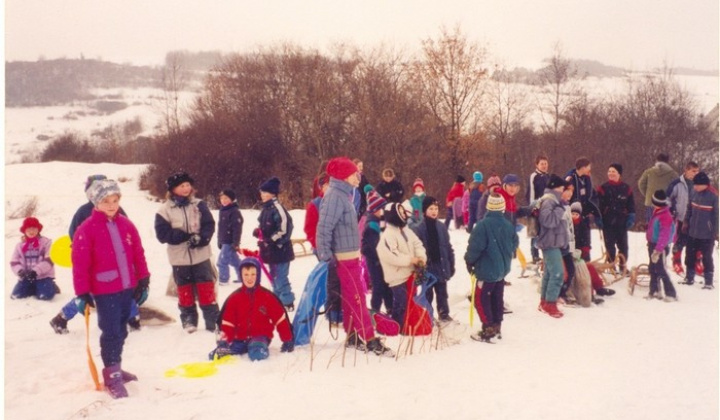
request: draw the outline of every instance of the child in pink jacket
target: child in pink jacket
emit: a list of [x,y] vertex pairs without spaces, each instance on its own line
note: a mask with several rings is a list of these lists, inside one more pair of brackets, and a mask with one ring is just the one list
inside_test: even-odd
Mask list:
[[97,308],[98,325],[102,332],[100,339],[101,357],[104,365],[103,376],[106,389],[113,398],[127,398],[128,394],[124,384],[129,381],[138,380],[136,376],[121,369],[121,357],[124,343],[128,333],[126,324],[130,316],[131,303],[134,298],[141,305],[147,297],[150,276],[144,254],[144,250],[137,229],[129,219],[119,213],[120,190],[117,183],[112,180],[95,181],[88,191],[88,196],[95,207],[90,217],[80,225],[75,234],[72,249],[73,276],[75,292],[78,306],[83,312],[86,305]]
[[40,235],[43,227],[37,218],[29,217],[24,220],[20,230],[23,234],[22,240],[16,247],[10,262],[12,270],[19,278],[11,294],[11,299],[19,299],[33,296],[41,300],[51,300],[56,292],[54,281],[54,266],[49,257],[49,253],[52,241]]

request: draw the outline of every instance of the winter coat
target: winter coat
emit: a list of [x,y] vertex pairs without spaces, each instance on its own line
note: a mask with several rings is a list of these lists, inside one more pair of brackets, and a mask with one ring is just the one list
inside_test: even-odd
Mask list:
[[218,247],[221,248],[223,244],[230,244],[234,248],[238,248],[240,244],[240,240],[242,233],[242,228],[244,220],[237,203],[235,202],[223,207],[219,211],[218,234]]
[[[561,202],[561,194],[553,190],[545,189],[545,195],[539,200],[541,201],[539,209],[538,220],[540,227],[540,231],[537,237],[537,247],[540,249],[563,249],[567,248],[569,244],[568,229],[566,225],[565,213],[565,209]],[[581,245],[575,244],[579,247]]]
[[621,181],[616,182],[608,181],[600,186],[597,190],[599,203],[599,208],[602,218],[603,228],[626,230],[626,225],[629,215],[635,213],[634,196],[631,187],[627,184]]
[[464,192],[464,184],[455,182],[452,186],[448,192],[446,196],[446,207],[451,207],[455,199],[458,198],[462,199]]
[[[155,217],[155,231],[157,239],[162,243],[168,244],[167,252],[170,264],[174,266],[183,266],[196,265],[211,258],[211,250],[209,244],[215,231],[215,221],[206,203],[198,198],[182,198],[174,196],[162,204]],[[188,241],[192,234],[199,234],[201,238],[199,247],[190,248]]]
[[37,275],[37,279],[51,278],[55,278],[54,265],[49,256],[52,241],[48,238],[39,235],[35,237],[39,240],[36,245],[32,239],[25,250],[22,249],[26,246],[26,241],[20,242],[15,248],[10,261],[10,266],[14,274],[19,276],[19,270],[31,270],[35,271]]
[[380,240],[376,248],[377,252],[383,271],[386,283],[391,287],[403,284],[413,272],[414,268],[411,262],[412,258],[417,257],[426,263],[426,251],[420,239],[408,228],[400,228],[396,226],[388,224],[380,236]]
[[380,266],[380,262],[377,251],[377,246],[380,240],[381,228],[380,229],[379,219],[373,215],[368,215],[362,236],[361,245],[361,254],[363,255],[368,266]]
[[718,239],[718,194],[708,188],[703,191],[694,191],[688,211],[687,219],[688,229],[688,234],[691,238],[700,239]]
[[265,263],[272,264],[284,263],[292,261],[295,257],[291,241],[291,237],[293,229],[293,222],[291,217],[287,210],[280,204],[276,197],[273,198],[263,203],[261,212],[258,218],[259,226],[262,235],[262,239],[259,243],[260,251],[260,256]]
[[249,288],[244,285],[229,295],[222,307],[219,318],[220,328],[223,337],[228,343],[235,340],[246,341],[260,337],[267,339],[268,344],[272,339],[276,328],[282,342],[293,341],[293,332],[286,311],[278,297],[260,285],[261,268],[256,265],[257,281],[253,287]]
[[537,169],[536,169],[530,174],[526,198],[528,203],[539,199],[544,193],[546,187],[549,180],[549,175],[547,172],[543,172]]
[[471,185],[470,192],[468,209],[468,213],[470,217],[469,225],[473,225],[475,221],[480,220],[478,217],[479,216],[478,209],[479,203],[484,193],[484,189],[482,190],[479,188],[477,183],[473,182]]
[[424,216],[422,209],[422,203],[426,195],[424,192],[419,195],[413,194],[413,196],[407,201],[410,206],[412,210],[411,219],[412,217],[412,224],[417,224],[423,222]]
[[664,162],[656,162],[656,164],[645,170],[638,181],[638,192],[645,197],[645,207],[652,207],[652,196],[656,190],[660,190],[665,191],[670,183],[680,175],[668,164]]
[[306,206],[306,212],[304,224],[304,230],[307,239],[310,243],[314,250],[317,248],[316,243],[316,239],[317,229],[319,218],[319,209],[322,198],[322,195],[311,200]]
[[[441,280],[446,280],[451,278],[455,272],[455,260],[454,251],[450,242],[449,233],[447,227],[435,219],[425,219],[424,222],[414,226],[412,230],[418,237],[426,250],[427,260],[427,270]],[[431,261],[430,257],[429,248],[430,244],[428,238],[428,231],[430,223],[434,224],[437,230],[440,261],[438,262]]]
[[591,214],[598,218],[601,217],[597,199],[596,191],[593,189],[591,177],[587,175],[579,175],[575,169],[573,169],[566,174],[566,181],[571,182],[574,187],[573,194],[570,200],[571,204],[577,201],[581,203],[582,207],[582,215],[585,216]]
[[400,203],[403,201],[404,191],[402,184],[396,179],[394,179],[389,182],[382,181],[378,184],[376,188],[376,192],[388,202]]
[[359,216],[363,215],[367,210],[367,197],[364,191],[365,186],[370,184],[367,178],[364,173],[360,173],[360,182],[358,188],[357,188],[359,193],[360,199],[360,205],[358,211]]
[[502,213],[497,211],[488,211],[482,221],[477,222],[470,235],[467,250],[464,257],[466,264],[472,266],[474,274],[478,280],[488,282],[498,282],[504,279],[509,272],[513,255],[519,244],[519,240],[515,229],[509,221],[503,217]]
[[110,221],[102,211],[94,210],[90,217],[77,229],[72,246],[73,280],[76,296],[88,293],[97,295],[117,293],[129,289],[134,289],[140,279],[150,277],[141,240],[137,230],[133,223],[126,217],[118,214]]
[[672,240],[675,234],[675,225],[669,207],[665,206],[666,207],[655,208],[648,224],[646,232],[646,238],[649,244],[655,244],[654,250],[661,252],[665,249]]
[[[69,236],[72,240],[77,229],[92,213],[94,206],[89,200],[88,202],[79,207],[74,214],[69,227]],[[127,215],[121,207],[118,212],[127,218]]]
[[670,210],[676,221],[685,222],[687,219],[687,214],[691,196],[694,192],[693,187],[693,181],[688,179],[683,176],[679,176],[678,178],[670,183],[667,189],[667,196],[670,203]]
[[320,205],[320,211],[316,237],[318,258],[322,261],[328,261],[336,254],[347,254],[349,258],[356,253],[359,258],[360,241],[357,215],[351,201],[350,202],[353,186],[346,182],[331,177],[329,187]]

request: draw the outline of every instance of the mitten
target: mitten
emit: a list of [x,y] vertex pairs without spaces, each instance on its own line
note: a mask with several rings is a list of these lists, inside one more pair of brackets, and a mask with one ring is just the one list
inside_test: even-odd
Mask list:
[[281,352],[285,353],[285,352],[289,353],[294,351],[294,342],[292,341],[285,341],[287,342],[283,342],[281,348]]
[[660,258],[661,254],[661,252],[659,252],[656,250],[654,250],[651,255],[651,262],[654,264],[658,262]]
[[634,225],[635,221],[635,213],[629,213],[626,222],[626,228],[629,229]]
[[202,239],[200,235],[198,234],[192,234],[189,239],[188,242],[190,246],[190,248],[196,248],[201,246]]
[[258,238],[261,236],[261,230],[259,228],[255,228],[252,232],[253,237]]
[[25,279],[29,270],[24,269],[20,269],[17,274],[17,276],[21,278],[21,279]]
[[26,279],[30,281],[34,281],[37,280],[37,275],[36,271],[32,270],[27,270],[25,276]]
[[139,307],[141,305],[147,300],[149,292],[149,282],[151,278],[147,277],[140,280],[139,281],[134,291],[133,297]]
[[466,263],[466,266],[468,273],[472,273],[474,268],[473,265],[474,264]]
[[95,305],[93,297],[89,293],[85,293],[77,296],[74,300],[79,312],[84,313],[86,306],[93,307],[94,309]]

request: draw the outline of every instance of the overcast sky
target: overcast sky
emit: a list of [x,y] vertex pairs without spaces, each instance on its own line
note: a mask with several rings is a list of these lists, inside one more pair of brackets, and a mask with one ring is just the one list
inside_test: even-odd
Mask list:
[[709,70],[718,68],[720,41],[719,0],[422,0],[408,1],[374,0],[345,1],[341,0],[202,0],[5,0],[5,60],[25,60],[85,57],[140,64],[162,64],[166,52],[179,49],[236,51],[241,52],[286,41],[323,50],[335,42],[348,42],[364,48],[373,48],[383,43],[411,51],[417,49],[422,39],[437,36],[441,25],[451,28],[458,24],[470,39],[486,45],[491,54],[508,66],[539,67],[543,58],[551,55],[553,45],[560,40],[567,57],[589,59],[636,70],[642,70],[667,64],[674,67],[690,67]]

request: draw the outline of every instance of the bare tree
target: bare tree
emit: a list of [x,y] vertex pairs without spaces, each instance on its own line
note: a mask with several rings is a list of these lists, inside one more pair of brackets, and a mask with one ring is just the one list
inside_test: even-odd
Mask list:
[[[530,111],[530,106],[527,95],[527,88],[520,84],[515,73],[509,72],[505,69],[496,69],[488,85],[487,94],[488,113],[485,122],[485,128],[495,147],[496,155],[507,148],[513,132],[520,130],[526,125],[527,118]],[[507,165],[507,159],[503,159],[503,163]]]
[[160,105],[163,118],[163,125],[166,133],[171,134],[177,133],[180,129],[180,92],[185,88],[186,80],[186,72],[182,60],[182,56],[180,52],[172,52],[167,54],[164,66],[162,70],[160,83],[163,91],[162,101]]

